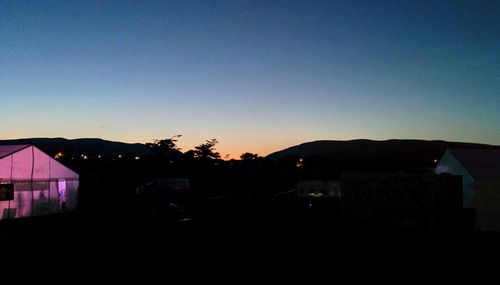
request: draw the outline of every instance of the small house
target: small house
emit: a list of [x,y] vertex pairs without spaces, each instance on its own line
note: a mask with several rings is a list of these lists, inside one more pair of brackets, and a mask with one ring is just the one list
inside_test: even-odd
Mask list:
[[435,171],[437,174],[448,173],[462,176],[463,188],[463,208],[475,212],[475,224],[476,229],[485,230],[500,230],[500,149],[448,149],[436,166]]

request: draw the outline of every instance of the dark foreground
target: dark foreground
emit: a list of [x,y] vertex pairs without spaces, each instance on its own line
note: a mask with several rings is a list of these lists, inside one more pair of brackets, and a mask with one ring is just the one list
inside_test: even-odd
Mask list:
[[297,201],[289,200],[253,204],[216,202],[195,219],[186,222],[158,221],[142,218],[132,209],[91,211],[19,220],[3,221],[0,225],[0,284],[64,284],[87,283],[91,281],[134,282],[167,284],[170,280],[174,284],[205,284],[213,282],[230,284],[274,282],[288,282],[308,284],[346,284],[374,282],[405,284],[441,284],[456,281],[490,284],[499,282],[498,271],[500,263],[500,234],[472,232],[459,230],[444,232],[401,229],[372,224],[362,224],[338,219],[334,210],[319,209],[298,206]]

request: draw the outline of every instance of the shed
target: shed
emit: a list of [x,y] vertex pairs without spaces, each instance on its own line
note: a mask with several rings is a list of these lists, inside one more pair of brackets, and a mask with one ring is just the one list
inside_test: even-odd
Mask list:
[[75,210],[77,206],[78,200],[79,175],[42,151],[34,146],[30,145],[0,145],[0,219],[18,218],[49,214]]
[[477,229],[488,230],[500,230],[500,149],[448,149],[438,163],[435,170],[436,174],[449,173],[456,175],[461,175],[463,180],[463,208],[474,210],[476,214],[475,220]]

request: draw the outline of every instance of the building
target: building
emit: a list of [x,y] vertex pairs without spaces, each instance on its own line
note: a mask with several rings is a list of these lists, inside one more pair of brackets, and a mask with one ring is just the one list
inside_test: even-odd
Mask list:
[[0,219],[19,218],[62,212],[69,210],[75,210],[78,202],[78,196],[79,178],[78,174],[63,165],[59,162],[32,145],[2,145],[0,148]]
[[309,198],[323,197],[324,198],[340,198],[341,194],[340,193],[340,185],[338,181],[330,180],[306,180],[302,181],[298,181],[297,186],[297,193],[298,197]]
[[342,193],[342,213],[350,219],[371,225],[392,226],[403,228],[416,228],[432,230],[442,230],[455,229],[460,226],[462,210],[462,185],[460,176],[452,175],[437,175],[433,173],[387,172],[342,172],[340,182]]
[[463,208],[475,212],[475,217],[476,229],[485,230],[500,230],[500,149],[448,149],[436,166],[435,171],[437,174],[448,173],[462,176],[463,186]]

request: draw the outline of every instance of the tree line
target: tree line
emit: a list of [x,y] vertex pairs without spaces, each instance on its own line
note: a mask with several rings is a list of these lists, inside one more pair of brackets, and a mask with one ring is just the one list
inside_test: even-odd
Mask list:
[[[216,144],[219,143],[217,139],[210,139],[201,144],[196,146],[192,149],[182,153],[181,149],[177,145],[178,139],[183,135],[175,135],[171,137],[163,139],[155,139],[150,143],[146,143],[146,146],[150,148],[152,151],[161,156],[181,156],[188,159],[192,159],[196,158],[203,159],[221,159],[220,153],[216,151]],[[240,159],[246,161],[256,160],[261,157],[257,154],[246,152],[240,155]]]

